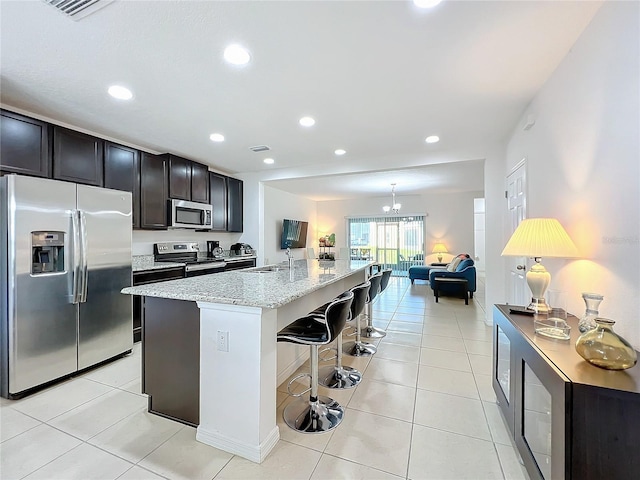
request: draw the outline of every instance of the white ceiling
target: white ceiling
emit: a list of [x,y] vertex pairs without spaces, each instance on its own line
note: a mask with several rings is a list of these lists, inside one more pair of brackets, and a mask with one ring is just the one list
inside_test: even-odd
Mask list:
[[[569,50],[602,3],[583,1],[445,1],[432,10],[419,10],[409,1],[266,1],[256,2],[180,1],[115,1],[77,23],[41,1],[1,1],[0,100],[1,104],[83,129],[158,153],[174,153],[210,165],[213,169],[233,174],[258,172],[275,187],[314,198],[346,198],[354,194],[375,195],[390,191],[390,183],[397,182],[399,192],[483,190],[482,159],[509,136],[527,105]],[[244,67],[229,66],[222,59],[222,50],[230,43],[241,43],[251,51],[252,62]],[[115,101],[106,94],[107,87],[115,83],[126,85],[135,92],[132,102]],[[268,144],[276,164],[268,166],[261,161],[267,155],[250,152],[249,146]],[[300,127],[297,120],[307,114],[318,121],[313,128]],[[212,143],[208,137],[213,131],[225,134],[225,143]],[[442,141],[429,145],[423,140],[434,133]],[[342,158],[332,154],[337,147],[348,151]]]

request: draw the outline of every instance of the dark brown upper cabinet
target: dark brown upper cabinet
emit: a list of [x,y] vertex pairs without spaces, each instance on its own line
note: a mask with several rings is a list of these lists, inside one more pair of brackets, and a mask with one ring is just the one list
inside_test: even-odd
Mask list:
[[0,171],[7,173],[13,173],[44,177],[51,177],[51,158],[50,127],[48,123],[20,115],[9,111],[1,110],[0,123]]
[[210,198],[213,213],[212,218],[212,230],[221,231],[227,231],[227,177],[213,172],[209,172]]
[[140,192],[140,169],[139,164],[140,152],[136,149],[105,141],[104,150],[104,187],[119,190],[130,192],[132,193],[132,205],[133,227],[137,229],[140,225]]
[[209,174],[208,166],[194,162],[191,162],[191,201],[210,204]]
[[66,181],[103,187],[104,155],[104,140],[89,135],[54,125],[53,130],[53,178]]
[[243,232],[243,181],[234,178],[228,177],[227,180],[227,194],[228,210],[227,231],[232,232]]
[[191,200],[191,163],[189,160],[173,155],[168,155],[169,163],[169,197],[173,199]]
[[167,157],[169,162],[169,197],[173,199],[178,199],[205,203],[209,203],[209,179],[207,166],[168,153]]
[[164,156],[159,156],[141,152],[140,157],[140,229],[167,229],[168,223],[167,209],[168,189],[168,159]]

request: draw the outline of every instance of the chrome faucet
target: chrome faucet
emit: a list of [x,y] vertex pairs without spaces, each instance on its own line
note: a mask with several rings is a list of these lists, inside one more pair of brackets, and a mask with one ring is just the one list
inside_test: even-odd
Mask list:
[[293,254],[291,251],[290,247],[287,247],[286,252],[286,254],[288,258],[288,265],[290,269],[292,269],[294,264],[294,260]]

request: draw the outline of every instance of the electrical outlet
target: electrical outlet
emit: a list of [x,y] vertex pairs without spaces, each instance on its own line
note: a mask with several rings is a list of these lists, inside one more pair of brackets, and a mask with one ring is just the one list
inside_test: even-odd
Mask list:
[[229,351],[229,332],[225,331],[218,331],[217,334],[217,349],[218,351],[227,352]]

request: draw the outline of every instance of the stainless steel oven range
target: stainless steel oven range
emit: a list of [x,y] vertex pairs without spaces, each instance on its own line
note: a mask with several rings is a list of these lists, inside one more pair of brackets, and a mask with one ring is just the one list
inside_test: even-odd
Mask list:
[[157,262],[168,262],[185,263],[185,277],[191,277],[220,272],[224,271],[226,264],[223,259],[199,256],[200,249],[198,242],[165,242],[154,244],[154,260]]

